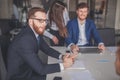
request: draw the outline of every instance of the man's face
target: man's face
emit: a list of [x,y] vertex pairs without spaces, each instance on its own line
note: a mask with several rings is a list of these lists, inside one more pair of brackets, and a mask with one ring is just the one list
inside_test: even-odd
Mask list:
[[83,8],[79,9],[76,11],[78,18],[82,21],[86,19],[88,14],[88,8]]
[[36,16],[32,18],[32,26],[36,33],[39,34],[43,34],[44,31],[46,27],[46,23],[47,19],[46,17],[46,13],[44,13],[39,11],[34,14]]

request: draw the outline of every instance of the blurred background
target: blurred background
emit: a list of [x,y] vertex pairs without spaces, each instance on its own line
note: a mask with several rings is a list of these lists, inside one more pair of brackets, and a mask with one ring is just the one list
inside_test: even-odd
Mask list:
[[[3,67],[5,64],[3,66],[2,60],[1,60],[3,58],[3,61],[6,62],[6,55],[8,46],[13,38],[14,38],[14,36],[18,34],[22,27],[24,27],[24,25],[26,25],[27,18],[27,14],[28,10],[32,7],[40,7],[45,8],[46,11],[46,13],[51,5],[55,0],[0,0],[0,49],[0,53],[2,52],[2,57],[1,59],[1,54],[0,57],[0,71],[1,69],[0,76],[0,80],[1,80],[1,77],[4,76],[5,72]],[[106,41],[105,43],[107,44],[107,42],[109,46],[115,46],[115,45],[120,39],[120,4],[120,0],[61,0],[59,1],[63,1],[66,5],[69,12],[70,19],[74,19],[72,18],[76,17],[76,12],[75,12],[77,4],[81,2],[86,2],[89,4],[90,10],[89,8],[89,13],[88,17],[92,19],[95,23],[99,32],[101,35],[102,39]],[[49,45],[49,39],[45,38],[48,43]]]

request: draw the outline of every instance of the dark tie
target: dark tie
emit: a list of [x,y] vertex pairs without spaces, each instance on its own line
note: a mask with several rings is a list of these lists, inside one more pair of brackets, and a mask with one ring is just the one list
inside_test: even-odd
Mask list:
[[38,46],[40,43],[40,36],[38,36],[37,38]]

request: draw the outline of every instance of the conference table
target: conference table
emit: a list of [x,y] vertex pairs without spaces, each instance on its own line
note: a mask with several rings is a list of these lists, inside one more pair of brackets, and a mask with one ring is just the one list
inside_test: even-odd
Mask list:
[[[55,76],[56,77],[62,77],[62,80],[120,80],[120,76],[116,74],[114,62],[115,62],[116,57],[115,55],[116,47],[107,47],[105,51],[98,53],[79,53],[78,56],[75,61],[73,66],[70,68],[63,70],[63,71],[50,74],[48,74],[46,80],[53,80]],[[48,64],[57,63],[61,62],[61,60],[58,60],[54,58],[50,57],[48,57]],[[66,47],[51,47],[53,48],[58,51],[59,51],[64,54],[65,54],[66,50],[67,50]]]

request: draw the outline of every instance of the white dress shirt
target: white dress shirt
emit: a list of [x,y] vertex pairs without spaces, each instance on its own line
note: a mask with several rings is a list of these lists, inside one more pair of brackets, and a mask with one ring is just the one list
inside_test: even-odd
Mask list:
[[85,25],[86,21],[84,21],[82,25],[79,20],[80,19],[76,19],[78,20],[79,32],[79,39],[77,43],[77,45],[84,45],[88,43],[86,38]]

